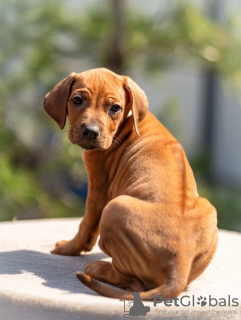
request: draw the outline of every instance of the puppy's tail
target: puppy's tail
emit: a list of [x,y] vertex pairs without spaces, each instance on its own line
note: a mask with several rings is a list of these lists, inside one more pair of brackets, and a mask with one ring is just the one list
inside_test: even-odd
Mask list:
[[[188,276],[189,273],[187,271],[186,276],[181,275],[181,277],[171,277],[164,282],[161,286],[147,291],[140,292],[140,296],[141,300],[149,301],[153,301],[154,296],[161,296],[163,300],[167,298],[173,298],[179,295],[185,288],[187,286]],[[112,298],[129,300],[133,300],[133,295],[128,291],[123,290],[119,288],[107,285],[104,283],[99,281],[92,278],[88,275],[82,272],[77,272],[76,275],[77,277],[83,284],[101,295]]]

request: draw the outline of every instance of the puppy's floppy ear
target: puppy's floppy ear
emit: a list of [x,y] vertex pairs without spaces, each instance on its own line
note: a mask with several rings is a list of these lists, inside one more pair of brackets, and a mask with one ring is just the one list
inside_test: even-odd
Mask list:
[[71,89],[76,79],[77,74],[73,72],[66,78],[61,81],[47,94],[46,95],[43,101],[43,107],[50,117],[57,122],[61,130],[64,128],[66,120],[67,112],[67,105],[68,101],[71,91]]
[[130,102],[130,108],[132,111],[134,122],[134,127],[137,134],[139,135],[138,125],[146,115],[148,108],[148,101],[147,97],[145,93],[132,79],[128,77],[124,77],[124,87],[126,90],[128,94]]

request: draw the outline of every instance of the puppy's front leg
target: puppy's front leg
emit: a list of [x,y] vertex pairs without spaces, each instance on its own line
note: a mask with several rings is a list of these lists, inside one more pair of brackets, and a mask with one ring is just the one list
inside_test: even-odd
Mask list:
[[79,227],[79,230],[76,236],[72,240],[68,241],[63,241],[56,243],[55,249],[51,253],[55,254],[75,256],[73,255],[79,255],[83,251],[90,251],[96,242],[99,234],[99,224],[102,212],[106,204],[103,200],[105,197],[99,194],[98,195],[93,192],[89,191],[86,203],[86,212],[84,217]]

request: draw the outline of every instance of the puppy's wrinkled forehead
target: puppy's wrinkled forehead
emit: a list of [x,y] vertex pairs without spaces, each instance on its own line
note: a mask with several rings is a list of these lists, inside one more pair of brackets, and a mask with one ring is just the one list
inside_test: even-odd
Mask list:
[[125,96],[125,92],[123,86],[123,78],[120,76],[104,68],[100,68],[98,69],[94,69],[83,72],[79,74],[77,79],[72,88],[72,92],[76,90],[81,88],[85,88],[89,90],[91,94],[95,96],[112,95],[122,98],[126,97]]

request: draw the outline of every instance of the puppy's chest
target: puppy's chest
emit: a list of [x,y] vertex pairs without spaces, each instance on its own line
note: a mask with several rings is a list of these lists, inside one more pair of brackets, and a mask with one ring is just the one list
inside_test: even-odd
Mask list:
[[99,152],[85,153],[84,154],[84,151],[82,155],[86,170],[88,176],[89,184],[100,192],[105,192],[109,185],[110,165],[113,161],[113,159],[109,159],[109,157],[108,156],[104,156],[104,154]]
[[87,174],[88,174],[89,186],[89,193],[93,190],[104,197],[110,201],[113,197],[113,193],[119,185],[118,173],[119,165],[121,157],[119,154],[115,153],[106,154],[102,153],[94,153],[88,154],[83,156],[83,158]]

